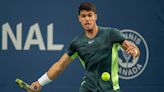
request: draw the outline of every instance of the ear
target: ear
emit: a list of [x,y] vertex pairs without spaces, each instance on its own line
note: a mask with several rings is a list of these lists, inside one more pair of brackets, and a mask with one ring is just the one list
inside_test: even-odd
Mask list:
[[97,14],[95,14],[95,20],[97,20]]
[[78,19],[80,23],[81,22],[80,15],[78,15]]

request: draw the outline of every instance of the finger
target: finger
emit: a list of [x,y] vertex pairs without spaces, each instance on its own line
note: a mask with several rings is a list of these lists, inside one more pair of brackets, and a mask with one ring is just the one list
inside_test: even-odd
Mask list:
[[133,58],[134,60],[137,56],[135,53],[133,56]]
[[136,54],[134,52],[133,54],[133,59],[137,58],[136,57]]
[[38,90],[34,88],[37,87],[35,84],[33,84],[31,85],[29,90],[32,92],[36,92]]
[[124,46],[129,47],[131,46],[128,41],[124,40],[126,41],[123,42]]
[[134,57],[132,58],[136,58],[139,54],[138,55],[138,50],[137,49],[133,47],[130,47],[126,49],[126,52],[131,55]]
[[35,91],[33,89],[33,86],[30,86],[29,90],[31,91]]
[[127,48],[126,51],[129,55],[131,53],[133,48]]
[[38,92],[42,89],[41,88],[38,84],[36,84],[32,86],[32,90],[36,92]]
[[35,92],[31,89],[33,88],[29,88],[28,87],[27,92]]
[[126,52],[129,54],[132,56],[133,56],[134,59],[137,55],[136,51],[134,49],[130,49]]
[[137,49],[134,49],[135,57],[135,58],[138,57],[139,53]]

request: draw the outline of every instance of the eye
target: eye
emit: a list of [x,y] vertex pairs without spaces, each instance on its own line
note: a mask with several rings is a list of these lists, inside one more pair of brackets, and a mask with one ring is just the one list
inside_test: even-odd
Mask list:
[[93,15],[92,14],[88,14],[88,17],[92,17]]
[[80,16],[83,17],[83,18],[87,16],[84,14]]

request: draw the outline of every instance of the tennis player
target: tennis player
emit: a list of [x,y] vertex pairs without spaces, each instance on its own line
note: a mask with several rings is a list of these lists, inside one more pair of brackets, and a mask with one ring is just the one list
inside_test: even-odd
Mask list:
[[[85,69],[85,74],[79,90],[79,92],[120,92],[118,73],[118,65],[113,65],[112,62],[113,62],[112,57],[112,49],[114,45],[114,44],[118,44],[118,46],[120,45],[124,50],[134,58],[138,57],[140,54],[139,48],[134,45],[125,39],[118,29],[115,28],[105,27],[98,26],[96,22],[97,18],[96,8],[94,4],[89,2],[83,2],[79,7],[79,13],[78,18],[84,30],[84,32],[80,34],[72,40],[69,47],[66,52],[62,55],[60,59],[51,66],[50,69],[35,82],[32,83],[30,87],[33,92],[39,92],[43,86],[44,86],[49,83],[57,77],[77,56],[81,60],[82,64]],[[101,76],[103,72],[107,72],[111,75],[111,79],[107,81],[101,80]]]

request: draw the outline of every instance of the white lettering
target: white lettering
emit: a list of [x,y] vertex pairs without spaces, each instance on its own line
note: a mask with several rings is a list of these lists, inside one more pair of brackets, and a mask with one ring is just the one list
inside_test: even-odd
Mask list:
[[135,75],[138,71],[137,67],[133,67],[132,70]]
[[19,23],[16,28],[16,36],[14,36],[14,33],[13,33],[11,28],[9,24],[10,23],[6,23],[2,25],[2,50],[7,50],[8,48],[8,35],[10,37],[11,41],[16,49],[17,50],[21,50],[22,48],[22,23]]
[[127,76],[128,72],[127,69],[122,69],[122,75],[123,75]]
[[133,73],[131,69],[128,70],[128,74],[129,76],[133,75]]
[[53,24],[49,24],[47,28],[48,31],[47,36],[47,49],[50,50],[62,50],[64,46],[63,44],[53,44]]
[[[38,23],[35,24],[30,27],[30,29],[25,43],[24,50],[29,50],[31,45],[38,45],[40,50],[45,50],[45,48],[43,40],[42,35],[40,31],[40,29]],[[36,39],[33,39],[34,33],[36,37]]]
[[138,71],[139,70],[141,70],[142,66],[143,65],[137,64]]
[[127,69],[120,67],[119,70],[119,74],[120,74],[124,76],[132,76],[136,74],[141,70],[142,66],[143,65],[138,64],[137,65],[131,68],[125,68]]
[[[42,35],[39,25],[39,23],[36,23],[29,27],[29,30],[27,35],[25,39],[25,43],[22,45],[22,23],[17,24],[16,29],[16,30],[14,33],[10,25],[8,24],[10,23],[6,23],[2,25],[2,50],[8,50],[9,40],[10,38],[11,43],[12,43],[16,50],[22,50],[22,49],[23,48],[24,51],[25,50],[30,50],[31,46],[38,46],[39,50],[62,50],[64,46],[64,44],[55,44],[54,42],[54,38],[53,23],[49,24],[47,27],[47,33],[46,38],[47,38],[46,40],[48,41],[44,42],[45,40],[44,41]],[[47,45],[47,49],[46,47]],[[25,47],[23,47],[22,46],[23,46]]]
[[139,45],[141,43],[141,39],[137,37],[138,36],[132,33],[123,33],[123,34],[125,38],[130,40],[134,42],[135,44]]

